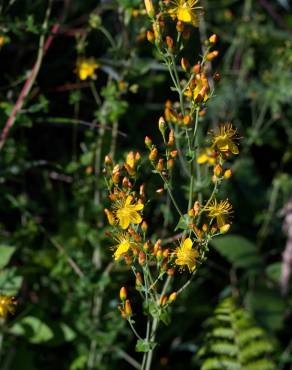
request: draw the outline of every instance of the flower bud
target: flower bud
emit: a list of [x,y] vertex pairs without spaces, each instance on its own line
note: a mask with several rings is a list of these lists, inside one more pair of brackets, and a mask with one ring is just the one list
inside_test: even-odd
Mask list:
[[169,160],[168,158],[167,164],[167,168],[168,170],[172,170],[174,167],[174,161],[171,157]]
[[120,179],[120,172],[114,172],[112,175],[112,179],[114,183],[114,184],[118,184]]
[[145,233],[147,232],[148,226],[146,222],[147,221],[143,221],[141,225],[142,232]]
[[190,115],[186,115],[185,117],[184,115],[183,121],[184,125],[189,125],[191,123],[191,119]]
[[125,303],[125,313],[127,317],[131,317],[133,314],[131,305],[129,300],[126,300]]
[[177,297],[177,293],[176,292],[172,292],[174,293],[171,293],[168,299],[168,302],[171,303],[175,301]]
[[197,75],[198,73],[199,75],[201,67],[200,63],[196,63],[198,64],[194,65],[193,69],[193,73]]
[[188,71],[190,65],[188,60],[186,58],[182,58],[181,61],[181,65],[182,69],[186,72]]
[[214,50],[214,51],[207,54],[206,59],[207,61],[211,61],[216,58],[219,54],[220,53],[216,50]]
[[166,125],[165,121],[163,117],[160,117],[159,120],[159,125],[158,123],[159,129],[160,131],[163,136],[164,136],[165,131],[166,127]]
[[108,221],[110,225],[114,225],[115,223],[115,221],[113,213],[108,210],[109,209],[104,209],[104,211],[107,217]]
[[164,193],[164,189],[162,188],[160,188],[156,190],[156,193],[159,194],[159,195]]
[[232,175],[232,170],[231,169],[227,169],[224,173],[224,177],[225,179],[229,179]]
[[143,281],[142,276],[140,272],[137,272],[136,275],[136,282],[135,280],[136,289],[138,289],[143,285]]
[[122,287],[120,290],[120,300],[122,301],[126,300],[127,296],[127,291],[125,287]]
[[207,224],[203,224],[202,228],[203,232],[207,232],[208,230],[208,225]]
[[169,133],[168,145],[168,147],[173,147],[174,143],[174,131],[172,128]]
[[167,296],[165,295],[163,295],[160,299],[160,305],[162,306],[166,305],[166,304],[168,300]]
[[218,40],[218,36],[215,34],[214,34],[209,37],[209,41],[211,44],[215,44]]
[[163,256],[164,258],[168,258],[169,254],[169,250],[167,247],[163,252]]
[[106,155],[104,160],[104,164],[107,166],[111,166],[113,164],[112,161],[112,160],[109,155]]
[[221,77],[219,73],[220,72],[215,72],[213,75],[214,82],[215,81],[217,82],[220,81]]
[[156,167],[157,171],[162,172],[164,169],[164,159],[162,158],[160,158]]
[[145,242],[143,246],[143,250],[147,253],[149,251],[150,245],[149,241]]
[[140,251],[138,259],[138,263],[142,266],[145,264],[146,256],[144,252],[142,251]]
[[221,227],[220,228],[220,233],[224,234],[224,233],[228,232],[231,226],[230,224],[226,224]]
[[118,308],[120,312],[123,319],[126,319],[126,314],[124,310],[121,305],[118,305]]
[[150,43],[154,43],[155,41],[155,36],[153,32],[148,30],[146,34],[147,39]]
[[147,136],[145,138],[145,144],[149,150],[150,149],[151,149],[152,144],[152,140]]
[[175,272],[176,271],[172,268],[169,268],[167,271],[168,276],[173,276]]
[[178,151],[176,150],[174,150],[170,152],[170,154],[172,158],[176,158],[176,157],[178,153]]
[[152,161],[153,161],[157,158],[158,152],[157,148],[153,148],[150,153],[149,156],[149,160]]
[[218,177],[220,176],[223,170],[222,169],[221,165],[219,164],[217,164],[214,168],[214,175]]

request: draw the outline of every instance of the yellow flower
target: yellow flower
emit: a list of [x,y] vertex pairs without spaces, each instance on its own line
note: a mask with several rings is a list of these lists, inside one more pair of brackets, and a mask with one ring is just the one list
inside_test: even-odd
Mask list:
[[197,163],[200,164],[208,163],[208,164],[212,166],[215,165],[216,161],[216,153],[210,148],[205,148],[201,150],[197,159]]
[[228,124],[220,126],[219,128],[219,132],[217,133],[213,133],[212,148],[215,149],[224,154],[229,154],[231,153],[237,155],[239,152],[238,146],[235,144],[234,140],[238,139],[237,134],[237,130],[232,127],[232,124],[228,123]]
[[0,295],[0,318],[6,318],[8,314],[8,313],[13,314],[14,314],[16,305],[17,303],[14,297],[4,296],[5,295]]
[[207,206],[205,206],[203,210],[208,213],[208,217],[212,219],[216,218],[218,228],[219,226],[220,231],[224,231],[226,232],[227,225],[229,225],[226,219],[228,216],[232,211],[232,207],[231,203],[227,200],[221,201],[218,204],[216,199],[215,199]]
[[131,247],[132,243],[130,240],[130,238],[129,234],[125,233],[121,233],[114,236],[117,243],[114,247],[116,249],[114,253],[114,259],[117,260],[124,254],[128,252],[128,251]]
[[118,222],[119,226],[123,229],[127,229],[131,223],[135,224],[139,224],[142,222],[142,218],[140,214],[137,212],[143,210],[144,206],[144,205],[140,203],[132,204],[133,198],[131,195],[128,196],[121,199],[117,200],[113,206],[113,212]]
[[197,103],[205,102],[209,99],[209,95],[208,93],[210,89],[207,77],[206,77],[205,73],[200,73],[202,74],[197,74],[195,78],[193,78],[190,84],[186,90],[185,95],[193,99],[194,102]]
[[193,243],[191,239],[187,237],[180,245],[176,250],[175,253],[176,257],[175,264],[179,266],[187,266],[190,272],[194,271],[196,267],[196,260],[199,255],[198,251],[197,250],[192,248]]
[[81,80],[85,80],[89,78],[95,79],[96,77],[95,71],[99,66],[94,59],[95,58],[81,58],[79,59],[78,59],[76,67],[76,72]]
[[171,2],[174,5],[172,5],[168,12],[173,19],[177,19],[176,18],[180,21],[188,23],[192,23],[193,26],[198,27],[199,21],[197,12],[203,8],[195,5],[198,3],[198,0],[175,0]]

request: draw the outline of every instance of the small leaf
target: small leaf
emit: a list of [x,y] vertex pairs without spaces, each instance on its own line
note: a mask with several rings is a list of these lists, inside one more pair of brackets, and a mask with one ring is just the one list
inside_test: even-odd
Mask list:
[[175,231],[179,229],[186,230],[190,229],[189,228],[189,225],[190,219],[188,215],[186,214],[182,216],[179,221],[177,225],[176,226]]
[[170,311],[166,309],[162,309],[159,317],[162,322],[166,325],[168,326],[171,322],[171,317],[169,312]]
[[12,255],[15,252],[16,248],[11,246],[1,245],[0,246],[0,269],[4,268],[8,263],[9,262]]
[[152,342],[145,340],[143,340],[139,339],[136,344],[135,350],[137,351],[135,352],[148,352],[154,349],[157,344],[156,342]]
[[41,343],[49,341],[53,338],[53,332],[49,326],[42,322],[39,318],[31,316],[26,316],[21,321],[17,322],[11,327],[10,332],[13,334],[23,336],[27,338],[29,342],[37,344],[37,343]]

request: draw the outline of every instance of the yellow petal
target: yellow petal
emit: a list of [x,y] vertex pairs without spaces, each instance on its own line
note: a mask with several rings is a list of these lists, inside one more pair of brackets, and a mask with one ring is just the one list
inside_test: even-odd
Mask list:
[[200,164],[206,163],[209,159],[209,158],[206,154],[202,154],[200,155],[199,155],[197,159],[197,163]]
[[137,211],[143,210],[144,206],[144,204],[140,203],[139,203],[134,206],[134,210]]
[[130,246],[130,243],[127,241],[123,241],[118,247],[114,254],[115,261],[116,260],[118,260],[121,256],[121,255],[125,253],[129,250]]
[[130,195],[128,195],[125,202],[125,205],[130,205],[133,199],[134,198]]
[[179,8],[177,14],[178,21],[179,20],[185,22],[191,22],[192,20],[192,18],[190,10],[181,8]]
[[237,155],[235,154],[239,154],[239,151],[237,146],[230,140],[229,147],[230,147],[230,151],[234,154]]
[[117,216],[119,220],[119,224],[122,229],[127,229],[130,223],[129,217],[119,213],[119,210],[117,213]]
[[190,238],[187,238],[183,243],[182,248],[185,249],[192,249],[193,242],[192,241]]
[[135,211],[131,212],[129,215],[129,219],[130,223],[139,224],[142,222],[142,217]]

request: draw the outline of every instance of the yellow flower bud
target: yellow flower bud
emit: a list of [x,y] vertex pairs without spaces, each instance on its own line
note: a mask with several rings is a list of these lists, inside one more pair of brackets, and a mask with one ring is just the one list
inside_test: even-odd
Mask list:
[[229,231],[229,230],[231,226],[230,224],[226,224],[221,227],[220,228],[220,232],[223,234]]
[[183,119],[184,126],[185,125],[189,125],[191,122],[191,117],[188,115],[186,115]]
[[209,41],[211,44],[215,44],[218,40],[218,36],[215,34],[214,34],[209,37]]
[[219,54],[219,51],[215,50],[215,51],[208,53],[206,57],[207,61],[211,61],[216,58]]
[[160,158],[156,167],[157,171],[162,172],[164,169],[164,159],[162,158]]
[[222,171],[222,167],[218,164],[214,167],[214,175],[218,177],[221,175]]
[[122,301],[126,300],[127,296],[127,291],[125,287],[122,287],[120,290],[120,297],[121,301]]
[[150,150],[152,145],[152,140],[147,136],[145,138],[145,144]]
[[108,221],[110,225],[114,225],[115,223],[115,221],[113,213],[108,210],[109,209],[104,209],[104,211],[107,217]]
[[160,300],[160,305],[162,306],[166,305],[166,304],[168,300],[167,296],[165,295],[163,295]]
[[157,158],[158,152],[157,148],[153,148],[150,153],[149,156],[149,160],[152,161],[153,161]]
[[131,317],[133,314],[131,305],[129,300],[126,300],[125,303],[125,313],[127,317]]
[[181,66],[182,68],[185,72],[188,71],[190,64],[189,66],[189,62],[186,58],[182,58],[181,61]]
[[166,36],[166,43],[169,50],[172,50],[174,45],[173,39],[169,36]]
[[104,161],[105,165],[110,166],[112,165],[112,160],[110,156],[108,155],[106,155]]
[[227,169],[224,173],[224,177],[225,179],[229,179],[232,175],[232,170],[231,169]]
[[153,32],[148,30],[146,34],[147,39],[150,43],[154,43],[155,41],[155,36]]
[[171,303],[175,301],[177,297],[177,293],[176,292],[172,292],[174,293],[171,293],[168,299],[168,302]]
[[174,161],[171,157],[167,162],[167,168],[168,170],[172,170],[174,166]]
[[169,135],[168,143],[168,147],[172,147],[174,144],[174,131],[175,130],[171,129]]

